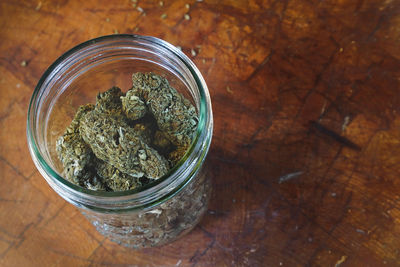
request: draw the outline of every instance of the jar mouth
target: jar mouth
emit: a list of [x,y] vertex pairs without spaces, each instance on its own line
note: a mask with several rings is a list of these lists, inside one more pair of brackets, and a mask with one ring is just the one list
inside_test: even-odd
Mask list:
[[[107,201],[107,198],[117,198],[121,197],[120,201],[127,201],[133,197],[138,199],[149,194],[154,194],[160,191],[166,186],[180,177],[189,171],[190,175],[179,182],[174,190],[170,190],[169,194],[165,194],[164,198],[168,199],[168,195],[175,194],[186,184],[201,165],[208,151],[211,142],[213,122],[212,117],[211,102],[206,83],[200,72],[194,64],[183,52],[167,42],[155,37],[125,34],[116,34],[99,37],[85,42],[78,45],[66,52],[55,61],[45,72],[40,79],[32,95],[28,109],[27,124],[27,134],[28,146],[33,160],[40,173],[46,178],[46,176],[51,177],[54,183],[58,186],[68,191],[90,199],[92,197],[100,197]],[[36,117],[41,98],[47,82],[54,77],[54,73],[58,71],[63,64],[71,59],[76,54],[82,53],[82,51],[95,45],[115,41],[113,40],[136,41],[146,42],[170,53],[185,66],[194,80],[199,91],[199,103],[198,110],[199,120],[195,137],[190,147],[182,158],[167,174],[153,182],[137,189],[113,192],[92,190],[76,185],[59,175],[57,171],[46,161],[38,144],[37,136],[37,130],[38,126]],[[159,197],[156,201],[163,201]],[[199,162],[199,154],[201,157]]]

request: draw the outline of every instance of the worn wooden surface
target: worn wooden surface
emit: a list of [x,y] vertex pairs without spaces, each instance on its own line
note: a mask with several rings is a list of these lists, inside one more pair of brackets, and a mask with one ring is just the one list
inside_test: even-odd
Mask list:
[[[13,266],[272,266],[395,266],[400,264],[400,99],[400,1],[364,0],[210,1],[165,1],[162,7],[158,1],[137,1],[144,13],[134,9],[132,1],[67,1],[25,1],[1,0],[0,8],[0,266]],[[212,99],[215,123],[214,138],[208,161],[212,171],[215,191],[207,214],[196,229],[175,243],[159,248],[135,251],[118,246],[99,235],[77,210],[54,193],[35,168],[28,153],[25,135],[26,113],[32,91],[45,69],[66,50],[86,40],[116,32],[157,36],[182,47],[198,66],[207,81]],[[183,14],[190,14],[187,21]],[[333,135],[332,131],[346,139]]]

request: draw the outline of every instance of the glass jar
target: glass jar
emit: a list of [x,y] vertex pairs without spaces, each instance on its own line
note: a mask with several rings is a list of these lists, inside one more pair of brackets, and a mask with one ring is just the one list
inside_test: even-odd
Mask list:
[[[111,240],[128,247],[139,248],[161,245],[172,241],[191,230],[198,222],[207,208],[211,187],[204,163],[212,138],[213,120],[210,97],[205,81],[197,68],[189,58],[174,46],[160,39],[135,35],[111,35],[94,39],[81,44],[67,52],[54,62],[41,78],[32,96],[28,112],[27,129],[28,146],[35,165],[51,187],[64,199],[78,207],[99,232]],[[71,121],[78,107],[83,104],[94,102],[95,97],[99,91],[104,91],[113,86],[118,86],[125,91],[131,87],[131,76],[132,72],[153,72],[167,78],[171,85],[192,102],[198,111],[199,121],[196,135],[191,146],[181,160],[167,175],[144,187],[135,190],[116,192],[93,191],[71,183],[61,176],[62,166],[56,154],[56,141]]]

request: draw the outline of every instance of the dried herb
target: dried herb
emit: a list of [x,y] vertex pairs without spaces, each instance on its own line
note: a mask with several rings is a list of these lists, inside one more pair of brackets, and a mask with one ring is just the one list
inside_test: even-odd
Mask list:
[[107,162],[125,173],[135,177],[141,177],[146,174],[146,178],[155,179],[159,178],[167,173],[168,169],[166,160],[159,155],[157,151],[149,147],[144,141],[126,122],[122,116],[110,116],[95,111],[91,111],[82,118],[80,126],[80,132],[84,141],[89,144],[96,157]]
[[147,121],[148,122],[143,122],[137,123],[133,126],[133,130],[139,135],[146,144],[151,144],[154,134],[154,125]]
[[141,186],[141,182],[133,176],[124,173],[119,170],[111,165],[101,160],[97,160],[95,166],[98,175],[104,182],[107,187],[113,191],[120,191],[131,190],[137,188]]
[[88,179],[89,173],[90,164],[94,158],[93,154],[90,148],[82,139],[78,134],[73,133],[61,136],[57,141],[57,153],[62,163],[64,168],[63,175],[69,180],[74,183],[81,185],[84,180]]
[[209,200],[211,188],[211,182],[202,170],[199,176],[186,186],[183,189],[180,193],[151,209],[128,214],[121,219],[121,217],[110,217],[110,214],[105,214],[96,212],[86,211],[83,214],[94,224],[98,231],[107,237],[111,240],[128,247],[139,248],[161,245],[174,240],[181,235],[186,233],[196,225],[207,209],[207,204]]
[[86,178],[83,180],[83,184],[82,186],[92,190],[99,191],[108,191],[110,190],[102,177],[98,176],[95,169],[94,170],[95,166],[90,166],[92,167],[91,171],[86,174]]
[[103,113],[111,115],[120,115],[122,112],[122,107],[121,98],[123,95],[120,88],[116,87],[112,87],[112,88],[104,92],[97,95],[95,108],[98,113]]
[[167,155],[167,159],[168,159],[172,166],[176,165],[181,158],[183,157],[186,152],[188,148],[188,146],[180,146],[178,147]]
[[132,76],[133,83],[132,88],[125,94],[117,86],[97,95],[95,105],[89,104],[80,107],[71,123],[66,129],[65,133],[56,141],[56,149],[58,156],[64,167],[63,175],[68,180],[78,185],[94,190],[121,191],[135,189],[163,176],[182,158],[192,140],[197,124],[197,114],[191,103],[170,86],[166,79],[153,73],[136,73]]
[[90,163],[94,160],[94,156],[89,146],[84,142],[79,133],[79,129],[80,119],[88,112],[94,109],[93,105],[88,104],[80,107],[70,125],[66,129],[64,135],[59,137],[56,143],[56,151],[64,167],[63,175],[70,181],[76,184],[81,185],[93,175],[90,170]]
[[174,146],[172,144],[162,131],[158,130],[157,130],[154,135],[153,141],[153,145],[157,150],[163,154],[165,154],[171,152],[174,148]]
[[132,76],[133,88],[138,95],[138,97],[144,100],[150,111],[156,120],[159,128],[173,144],[180,147],[190,145],[197,127],[198,120],[195,108],[192,104],[172,87],[171,87],[166,79],[158,75],[151,73],[134,73]]
[[79,129],[80,121],[84,115],[91,111],[95,109],[94,105],[90,104],[86,104],[79,107],[71,123],[66,129],[65,134],[68,134],[75,133],[79,134]]
[[137,120],[145,116],[147,112],[147,108],[143,100],[140,99],[137,95],[137,93],[135,89],[130,89],[126,94],[126,96],[121,96],[123,110],[127,118],[133,120]]

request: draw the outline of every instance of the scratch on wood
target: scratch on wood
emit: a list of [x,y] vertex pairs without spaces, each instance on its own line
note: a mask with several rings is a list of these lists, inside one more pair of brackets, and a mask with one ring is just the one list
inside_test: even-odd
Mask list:
[[346,261],[347,257],[348,256],[343,255],[340,260],[337,261],[335,265],[335,267],[339,267],[340,265]]
[[319,123],[315,121],[310,121],[311,126],[323,134],[324,134],[330,137],[336,141],[347,147],[357,151],[361,151],[361,147],[351,141],[345,137],[344,137],[329,129]]
[[322,117],[325,113],[327,102],[325,99],[324,103],[323,107],[322,107],[320,115],[320,119],[319,119],[320,121]]
[[10,199],[6,199],[0,198],[0,202],[10,202],[14,203],[18,204],[16,203],[22,203],[27,202],[29,201],[22,200]]
[[350,116],[346,116],[344,119],[344,121],[342,127],[342,132],[344,132],[348,125],[350,120]]
[[[71,258],[81,260],[90,263],[98,263],[96,264],[100,263],[93,260],[89,259],[88,259],[84,257],[79,256],[68,252],[62,251],[55,249],[50,246],[46,249],[48,250],[56,254],[57,254]],[[112,264],[103,263],[111,266]]]
[[19,238],[18,243],[17,241],[14,245],[14,249],[15,247],[16,249],[25,241],[25,237],[24,235],[28,230],[29,229],[34,226],[34,225],[33,221],[32,223],[27,224],[18,236]]
[[21,172],[9,162],[4,158],[0,156],[0,161],[2,161],[7,165],[15,172],[26,180],[28,180],[28,178]]
[[207,76],[209,76],[210,75],[212,70],[214,67],[216,62],[216,58],[212,58],[212,62],[207,72]]
[[40,0],[39,2],[35,8],[36,11],[39,11],[40,10],[42,6],[42,2]]
[[216,240],[215,239],[211,241],[204,250],[200,253],[198,253],[198,251],[190,258],[190,262],[194,262],[192,264],[192,267],[196,266],[198,262],[198,260],[206,254],[208,250],[212,248],[214,245]]
[[378,22],[377,22],[375,27],[368,36],[367,39],[367,41],[371,41],[376,32],[381,28],[382,24],[383,23],[385,18],[388,15],[384,14],[379,17]]
[[248,82],[254,78],[263,68],[269,61],[273,55],[274,54],[274,50],[272,48],[270,52],[263,60],[254,70],[248,77],[246,80],[246,82]]
[[278,180],[279,184],[280,184],[287,181],[292,179],[298,176],[299,176],[305,172],[302,171],[296,171],[298,172],[290,173],[280,177]]
[[356,229],[356,232],[362,234],[364,234],[365,236],[366,232],[364,230],[360,229]]
[[[92,258],[99,249],[103,247],[103,244],[106,239],[107,238],[103,238],[99,243],[97,248],[95,248],[92,252],[87,258],[88,260],[92,260],[91,258]],[[88,266],[91,267],[92,267],[94,263],[93,261],[92,261],[90,265]]]

